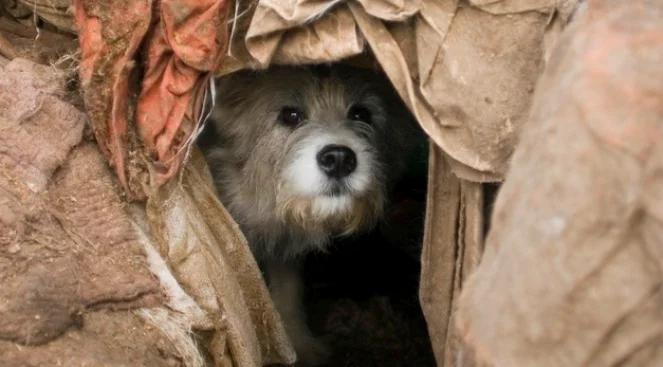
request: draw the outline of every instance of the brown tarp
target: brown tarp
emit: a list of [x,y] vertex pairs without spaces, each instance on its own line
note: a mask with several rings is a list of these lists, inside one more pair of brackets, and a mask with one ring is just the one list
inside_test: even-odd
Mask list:
[[[118,332],[117,323],[143,327],[141,321],[127,313],[111,315],[105,311],[160,306],[163,296],[159,282],[151,272],[142,254],[143,249],[123,208],[124,204],[117,192],[105,161],[94,144],[84,142],[85,115],[63,99],[65,93],[62,75],[52,68],[21,59],[16,59],[0,69],[0,219],[0,354],[3,365],[26,365],[28,360],[61,360],[77,364],[94,359],[103,364],[109,353],[102,336],[96,336],[82,345],[71,339],[90,333],[86,320],[94,320],[92,330],[104,325],[104,332]],[[147,360],[157,354],[156,349],[149,349]],[[163,347],[166,353],[175,353],[169,345]]]
[[293,363],[295,356],[280,320],[274,309],[258,268],[246,242],[237,225],[216,198],[216,192],[202,155],[195,152],[184,169],[182,178],[164,186],[146,202],[146,215],[150,230],[157,247],[184,290],[189,293],[211,321],[211,325],[201,324],[193,325],[195,329],[214,331],[208,348],[215,362],[221,366],[257,366],[274,363]]
[[[0,56],[10,59],[18,57],[26,58],[46,64],[57,64],[60,69],[63,63],[71,64],[72,54],[75,54],[77,43],[73,35],[72,16],[65,11],[70,5],[70,0],[35,0],[34,2],[25,0],[6,0],[0,3]],[[41,27],[35,27],[34,22],[40,19],[33,12],[36,8],[44,17],[54,21],[58,26],[47,23]]]
[[[195,152],[180,179],[162,187],[148,200],[146,208],[141,205],[127,205],[99,149],[85,132],[86,116],[67,101],[63,74],[53,68],[17,58],[0,69],[0,253],[0,362],[12,365],[40,365],[46,361],[59,361],[67,365],[164,365],[176,363],[197,367],[205,363],[206,353],[217,366],[259,366],[266,363],[293,362],[294,355],[248,248],[236,225],[217,201],[203,158]],[[191,335],[192,329],[207,336],[198,340]]]
[[481,263],[464,287],[457,314],[460,333],[477,359],[494,366],[663,366],[663,81],[663,4],[659,1],[589,1],[587,7],[565,31],[537,88],[530,119],[526,125],[496,205],[491,231]]

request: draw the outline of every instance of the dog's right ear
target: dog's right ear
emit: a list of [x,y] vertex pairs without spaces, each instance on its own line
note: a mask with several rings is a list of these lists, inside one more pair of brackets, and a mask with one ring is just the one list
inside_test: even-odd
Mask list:
[[257,72],[249,70],[242,70],[215,79],[216,97],[216,102],[227,105],[233,105],[241,101],[242,98],[248,96],[247,92],[250,92],[250,86],[256,86],[254,82],[257,76]]
[[[248,97],[259,91],[257,87],[268,72],[265,70],[258,70],[246,69],[234,72],[215,79],[215,85],[217,92],[217,98],[221,98],[228,103],[234,103],[239,96]],[[273,67],[269,70],[284,70],[283,68]]]
[[209,111],[209,115],[202,132],[197,139],[198,145],[204,150],[218,144],[221,140],[221,136],[218,130],[218,115],[217,110],[223,106],[234,106],[238,105],[249,97],[250,87],[253,85],[258,73],[250,70],[243,70],[219,77],[213,78],[214,88],[213,98],[206,99],[205,111]]

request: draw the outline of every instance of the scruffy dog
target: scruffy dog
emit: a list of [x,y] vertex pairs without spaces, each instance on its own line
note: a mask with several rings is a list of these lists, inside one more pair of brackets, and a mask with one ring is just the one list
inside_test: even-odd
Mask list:
[[217,81],[218,98],[211,119],[212,127],[203,139],[201,145],[211,169],[221,200],[241,227],[266,277],[272,297],[296,350],[300,364],[316,365],[326,353],[325,348],[311,334],[306,325],[301,303],[301,283],[298,273],[298,262],[307,252],[325,250],[333,237],[352,234],[369,229],[381,218],[390,187],[405,169],[405,158],[414,143],[417,132],[413,119],[386,80],[369,71],[337,65],[309,67],[275,67],[266,71],[251,71],[236,73]]

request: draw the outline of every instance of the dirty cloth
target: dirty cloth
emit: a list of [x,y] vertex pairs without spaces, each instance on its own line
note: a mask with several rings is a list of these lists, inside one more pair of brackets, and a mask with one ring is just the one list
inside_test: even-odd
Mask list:
[[[81,51],[80,76],[85,102],[98,143],[131,199],[145,199],[152,191],[174,176],[189,151],[200,122],[200,111],[211,71],[218,66],[226,44],[226,10],[228,2],[221,0],[170,0],[158,1],[142,0],[101,2],[86,0],[75,0],[74,4],[75,22],[77,26]],[[142,71],[142,81],[137,79],[138,71]]]
[[93,144],[82,142],[86,119],[84,114],[63,100],[64,82],[55,69],[22,59],[15,59],[0,70],[0,207],[0,339],[27,345],[43,344],[80,325],[80,316],[92,309],[127,309],[160,305],[163,298],[159,283],[150,271],[129,220],[123,210],[123,203],[116,190],[104,159]]
[[531,115],[513,159],[512,167],[498,197],[491,230],[481,263],[464,287],[458,307],[457,320],[460,334],[469,347],[454,358],[473,355],[484,364],[495,366],[663,366],[663,108],[663,2],[640,0],[635,1],[590,1],[563,33],[558,45],[551,53],[550,62],[537,88]]
[[48,343],[41,345],[20,346],[0,339],[0,360],[3,366],[37,367],[46,366],[88,366],[125,367],[182,366],[182,359],[179,352],[165,335],[156,327],[147,323],[132,312],[114,312],[106,310],[99,310],[83,314],[80,318],[79,327],[70,329],[60,337]]
[[[73,25],[71,15],[67,13],[66,9],[69,5],[69,0],[54,1],[50,0],[44,0],[44,3],[53,4],[52,13],[46,12],[41,12],[42,8],[38,5],[30,6],[27,1],[23,2],[13,0],[9,0],[0,4],[0,56],[10,59],[18,57],[29,59],[40,63],[58,65],[62,70],[65,63],[74,75],[75,73],[74,59],[78,48],[74,33],[68,33]],[[60,25],[59,18],[70,25],[61,28],[41,18],[42,14]],[[66,4],[65,8],[59,8],[57,4]],[[51,17],[54,13],[58,14],[56,18]],[[37,11],[39,15],[34,15],[33,10]]]
[[31,22],[33,25],[36,18],[52,25],[60,31],[68,33],[72,35],[76,33],[70,8],[71,6],[71,0],[5,0],[2,6],[7,13],[13,17]]
[[[55,355],[62,361],[122,366],[125,357],[113,357],[115,344],[126,346],[134,342],[127,357],[137,364],[154,365],[155,361],[182,361],[188,367],[202,366],[206,357],[218,366],[260,366],[271,363],[292,363],[295,356],[247,244],[237,226],[218,201],[203,156],[195,150],[180,179],[163,186],[145,205],[127,204],[115,179],[97,145],[91,142],[86,128],[87,116],[62,99],[66,93],[63,75],[57,69],[16,58],[1,69],[0,77],[0,242],[0,360],[39,364]],[[102,313],[108,310],[133,310],[122,314]],[[70,346],[79,337],[86,341],[75,348]],[[194,340],[192,330],[201,332],[200,339]]]
[[193,325],[196,329],[212,331],[213,337],[207,351],[218,366],[259,366],[276,363],[289,364],[295,361],[295,354],[278,315],[275,310],[257,265],[238,226],[218,200],[205,160],[201,152],[194,150],[188,163],[183,169],[181,181],[175,180],[161,187],[156,194],[148,199],[146,207],[147,222],[152,239],[182,287],[205,312],[213,325]]

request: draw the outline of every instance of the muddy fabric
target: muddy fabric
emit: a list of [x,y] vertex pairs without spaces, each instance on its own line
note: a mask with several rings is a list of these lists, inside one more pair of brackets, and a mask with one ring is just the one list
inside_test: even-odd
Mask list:
[[157,195],[148,200],[147,213],[152,232],[162,255],[169,263],[180,284],[212,318],[215,343],[210,344],[210,353],[217,364],[226,366],[229,359],[235,366],[259,366],[272,363],[292,363],[295,357],[280,320],[274,309],[256,263],[238,227],[218,200],[202,154],[194,150],[192,158],[185,168],[181,179],[164,186]]
[[10,1],[0,5],[0,55],[11,60],[17,57],[24,58],[43,64],[55,65],[62,70],[70,69],[70,74],[75,74],[75,63],[77,48],[77,43],[73,34],[63,33],[61,29],[50,23],[40,23],[38,17],[29,9],[19,3]]
[[82,142],[85,116],[71,105],[61,100],[63,82],[52,68],[38,65],[22,59],[15,59],[3,68],[0,74],[0,222],[0,334],[0,339],[28,345],[46,343],[81,322],[81,315],[94,308],[122,309],[160,304],[161,298],[160,286],[146,265],[142,250],[138,244],[104,161],[94,145]]
[[[346,57],[360,53],[364,47],[363,39],[359,34],[352,16],[347,7],[337,7],[324,17],[320,17],[335,5],[336,1],[285,3],[271,2],[259,2],[246,34],[246,47],[259,64],[265,66],[272,62],[293,64],[322,62],[339,60]],[[320,18],[308,27],[302,27],[314,18]]]
[[74,34],[75,32],[72,16],[70,10],[71,0],[6,0],[3,6],[6,12],[15,17],[22,18],[29,18],[40,19],[54,26],[60,31]]
[[13,59],[17,57],[31,60],[46,65],[57,65],[58,69],[69,71],[67,78],[73,82],[76,78],[75,64],[77,51],[77,43],[74,37],[69,35],[61,34],[51,29],[40,29],[38,33],[34,27],[24,25],[13,19],[7,18],[0,16],[0,56],[4,56],[9,59]]
[[4,152],[0,161],[26,184],[32,191],[39,192],[44,190],[52,174],[64,161],[71,148],[81,141],[85,120],[85,115],[61,99],[65,96],[63,75],[55,70],[45,66],[41,66],[24,59],[16,59],[3,68],[0,78],[0,111],[3,121],[0,148]]
[[[37,65],[26,60],[16,59],[7,64],[0,75],[0,244],[0,361],[15,361],[17,365],[40,365],[56,356],[62,363],[99,365],[170,365],[203,366],[206,354],[219,366],[259,366],[269,363],[288,363],[294,361],[294,355],[249,249],[237,226],[218,202],[203,157],[197,153],[181,176],[149,200],[147,208],[138,204],[127,206],[99,148],[85,139],[86,116],[64,101],[63,74],[51,67]],[[109,309],[137,310],[140,320],[136,322],[126,311],[117,322],[115,314],[102,313]],[[191,335],[192,330],[202,333],[199,344]],[[26,349],[17,348],[13,343],[34,346]],[[135,329],[143,330],[145,322],[150,325],[146,331],[136,334]],[[100,320],[109,330],[90,320]],[[161,346],[165,336],[168,345]],[[131,353],[118,353],[125,348]]]
[[148,178],[146,159],[141,148],[133,122],[134,118],[130,106],[135,106],[135,95],[130,93],[136,86],[129,81],[132,73],[136,71],[135,60],[138,49],[148,30],[151,19],[151,0],[104,2],[79,0],[74,2],[75,12],[75,22],[78,29],[79,42],[81,51],[79,69],[79,75],[87,112],[99,146],[113,168],[120,182],[127,191],[130,197],[144,199],[146,195]]
[[145,41],[146,62],[141,91],[137,104],[136,121],[142,140],[146,147],[149,155],[158,163],[153,166],[156,184],[161,185],[175,174],[195,138],[193,134],[200,126],[200,118],[199,114],[211,73],[218,66],[226,46],[226,14],[229,1],[217,0],[180,0],[155,2],[158,9],[158,23],[152,29]]
[[537,89],[531,117],[513,159],[512,166],[498,199],[483,260],[465,287],[459,304],[458,325],[465,341],[478,359],[493,366],[663,366],[663,130],[663,30],[661,1],[588,1],[586,8],[563,34],[559,46],[551,54],[550,64]]
[[[258,269],[238,228],[217,201],[201,160],[185,172],[175,176],[182,160],[188,156],[200,121],[199,114],[210,72],[217,67],[225,47],[226,1],[130,1],[123,4],[74,1],[81,48],[80,76],[87,111],[99,146],[108,159],[127,195],[124,199],[144,199],[152,192],[147,211],[139,205],[130,207],[133,234],[150,256],[150,268],[158,277],[168,296],[167,306],[180,313],[179,322],[188,330],[193,329],[211,337],[200,345],[200,350],[207,348],[217,365],[258,366],[267,363],[285,363],[294,361],[294,354],[270,300]],[[73,177],[89,179],[95,175],[108,176],[102,168],[91,170],[85,159],[69,164]],[[105,239],[106,231],[89,231],[100,223],[90,221],[76,230],[86,231],[92,244]],[[87,213],[64,200],[58,208],[83,222]],[[65,195],[78,184],[57,180],[54,184],[53,195]],[[142,81],[134,80],[137,75],[136,60],[142,56],[146,62]],[[94,208],[110,210],[116,203],[103,201]],[[177,179],[161,191],[159,186],[172,176]],[[141,277],[126,268],[126,277]],[[139,45],[144,46],[144,53],[139,55]],[[127,218],[126,211],[120,219],[123,223]],[[83,175],[81,170],[87,170],[90,175]],[[62,264],[63,270],[72,267]]]
[[[211,71],[217,68],[226,45],[226,10],[228,2],[221,0],[196,1],[188,0],[170,0],[158,1],[144,0],[105,2],[78,0],[74,2],[81,50],[80,76],[86,103],[97,140],[113,166],[120,181],[132,199],[145,199],[154,188],[161,185],[174,176],[189,150],[200,124],[198,113],[202,104]],[[141,93],[136,97],[139,82],[135,77],[138,52],[141,45],[145,50]]]
[[462,366],[473,361],[457,357],[464,347],[458,334],[454,329],[454,322],[458,308],[458,299],[464,282],[477,266],[483,251],[483,192],[480,184],[458,179],[451,170],[448,159],[438,146],[431,144],[430,148],[426,222],[424,232],[421,275],[419,295],[422,309],[425,315],[436,360],[440,366]]
[[38,367],[47,366],[101,366],[114,367],[135,366],[139,367],[156,366],[182,366],[182,361],[177,351],[166,337],[155,327],[142,321],[139,317],[129,312],[120,312],[99,311],[83,315],[81,320],[82,328],[69,330],[59,338],[45,345],[33,346],[20,346],[4,341],[0,341],[0,359],[4,366]]

